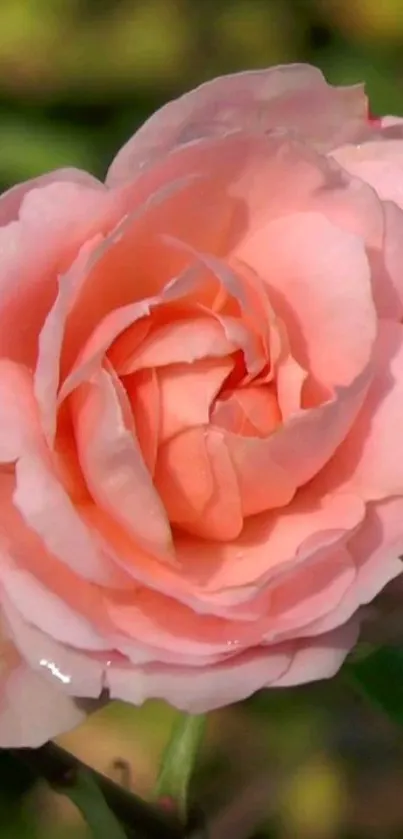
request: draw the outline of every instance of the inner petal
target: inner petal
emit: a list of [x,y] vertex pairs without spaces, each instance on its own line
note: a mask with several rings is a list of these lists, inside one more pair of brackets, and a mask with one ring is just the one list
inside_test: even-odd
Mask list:
[[162,504],[153,486],[152,480],[146,466],[133,428],[129,428],[130,410],[123,388],[113,376],[105,370],[101,370],[85,385],[81,385],[72,396],[72,407],[78,455],[88,487],[95,502],[109,513],[133,535],[143,547],[164,558],[170,553],[172,545],[170,527]]
[[161,418],[160,423],[160,441],[166,440],[190,427],[206,425],[209,420],[210,408],[224,381],[231,371],[233,364],[231,358],[217,360],[213,359],[206,359],[193,364],[177,364],[159,369],[157,375],[160,391]]
[[212,423],[236,434],[243,436],[253,436],[264,437],[276,429],[280,423],[282,419],[274,385],[255,386],[251,385],[231,392],[223,392],[216,401],[211,416]]

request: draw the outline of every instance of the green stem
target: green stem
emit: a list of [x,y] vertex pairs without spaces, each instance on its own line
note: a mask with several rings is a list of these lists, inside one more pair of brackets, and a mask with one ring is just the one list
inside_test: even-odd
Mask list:
[[77,782],[84,772],[98,788],[103,796],[107,805],[128,836],[133,838],[139,836],[145,839],[184,839],[185,835],[183,827],[177,819],[138,797],[89,767],[65,750],[50,742],[37,749],[12,749],[9,753],[29,767],[33,777],[45,779],[52,788],[67,794],[77,786]]

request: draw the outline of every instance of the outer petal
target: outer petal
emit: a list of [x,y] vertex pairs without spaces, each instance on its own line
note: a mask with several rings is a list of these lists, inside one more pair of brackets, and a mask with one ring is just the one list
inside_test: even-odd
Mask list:
[[24,367],[6,359],[0,359],[0,462],[9,463],[16,461],[31,443],[38,438],[39,432],[38,414],[33,395],[33,385],[31,373]]
[[288,671],[271,686],[281,688],[303,684],[320,679],[332,678],[339,670],[346,657],[356,643],[359,632],[359,622],[353,620],[333,631],[311,640],[307,639],[301,642],[297,643],[295,653]]
[[375,364],[374,377],[366,399],[354,425],[333,461],[323,475],[325,486],[356,493],[366,500],[380,500],[395,496],[401,496],[403,491],[403,461],[400,456],[401,446],[401,422],[403,403],[403,325],[384,320],[380,324],[379,335],[375,352]]
[[35,627],[27,623],[20,614],[3,595],[2,600],[2,611],[14,643],[22,657],[33,670],[41,674],[50,684],[57,685],[60,691],[74,697],[99,698],[104,685],[104,679],[103,674],[107,659],[100,656],[94,656],[61,644]]
[[38,673],[30,669],[21,659],[8,673],[0,678],[0,748],[37,748],[60,734],[76,727],[85,719],[85,712],[81,710],[72,697],[63,694],[55,685],[51,684]]
[[382,200],[393,200],[403,209],[403,139],[397,140],[367,142],[362,144],[343,146],[334,150],[331,156],[352,174],[359,177],[374,188]]
[[140,705],[149,698],[163,699],[180,709],[192,713],[203,713],[246,698],[261,688],[276,682],[289,666],[292,654],[289,648],[283,649],[281,647],[252,650],[220,664],[199,668],[176,667],[160,665],[149,665],[141,668],[112,666],[107,672],[107,681],[111,697]]
[[99,190],[100,192],[105,191],[105,186],[90,174],[82,170],[77,169],[73,167],[57,169],[16,185],[5,192],[0,196],[0,225],[4,225],[11,221],[17,220],[21,204],[25,195],[34,189],[43,187],[51,183],[73,183]]
[[200,669],[150,665],[132,670],[113,665],[106,675],[112,698],[118,698],[139,705],[149,698],[162,698],[180,709],[192,713],[203,713],[241,700],[266,687],[281,687],[333,676],[340,667],[344,659],[355,643],[358,632],[356,625],[351,624],[319,639],[274,647],[258,647],[214,666]]
[[178,558],[183,564],[183,574],[201,586],[207,602],[209,596],[220,590],[227,595],[227,601],[233,605],[240,600],[250,598],[251,592],[256,595],[269,580],[293,566],[298,559],[311,554],[322,546],[331,545],[356,528],[364,520],[365,506],[359,498],[345,495],[327,496],[320,492],[315,493],[315,482],[310,486],[300,491],[290,506],[285,511],[273,511],[254,517],[247,521],[240,537],[236,540],[222,544],[216,543],[212,551],[212,544],[180,536],[176,543]]
[[221,77],[207,83],[167,105],[150,118],[117,155],[108,173],[107,184],[112,186],[133,179],[139,171],[177,146],[210,136],[221,136],[235,130],[267,133],[271,128],[283,127],[300,134],[322,147],[333,147],[341,144],[344,138],[353,138],[368,133],[367,118],[367,101],[361,86],[339,88],[328,85],[320,71],[308,65],[296,64]]
[[43,542],[46,550],[88,580],[95,581],[101,584],[118,584],[122,574],[112,564],[109,558],[103,551],[95,536],[81,519],[69,496],[60,482],[54,468],[49,463],[45,455],[34,450],[21,456],[16,466],[16,485],[13,501],[23,520]]
[[0,248],[2,256],[0,271],[0,351],[3,355],[28,364],[33,367],[36,359],[38,334],[56,293],[56,282],[58,274],[66,270],[83,241],[101,231],[109,229],[116,221],[116,214],[121,212],[117,195],[78,183],[56,182],[32,190],[24,196],[19,212],[19,219],[0,228]]

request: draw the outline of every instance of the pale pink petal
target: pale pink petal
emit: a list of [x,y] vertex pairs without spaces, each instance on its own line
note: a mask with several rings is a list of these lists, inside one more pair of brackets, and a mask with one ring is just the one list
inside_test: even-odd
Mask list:
[[345,545],[347,534],[334,544],[315,551],[303,561],[302,560],[268,587],[269,596],[268,607],[270,623],[264,634],[265,641],[273,643],[305,636],[306,630],[314,620],[318,622],[331,611],[335,611],[354,583],[357,575],[355,565]]
[[105,370],[100,369],[87,384],[82,384],[73,397],[73,418],[79,459],[87,485],[93,498],[100,507],[109,513],[126,528],[147,549],[164,557],[171,549],[171,535],[169,522],[162,504],[156,492],[150,475],[144,462],[135,433],[135,429],[128,426],[128,404],[125,412],[123,401],[125,396],[122,385]]
[[32,376],[28,369],[20,365],[2,358],[0,362],[0,461],[4,463],[10,463],[18,459],[26,448],[31,445],[33,440],[37,439],[40,433],[37,410],[33,396],[33,385]]
[[[155,186],[146,194],[140,184],[133,198],[130,214],[105,241],[105,245],[86,276],[66,325],[64,356],[64,366],[67,371],[96,327],[110,312],[130,304],[156,297],[168,283],[185,270],[189,263],[189,256],[182,254],[162,239],[162,234],[178,237],[198,248],[206,248],[214,252],[227,252],[235,233],[244,222],[235,211],[237,204],[227,193],[226,186],[233,170],[244,164],[240,154],[245,150],[245,142],[235,145],[235,159],[223,167],[216,150],[206,154],[206,167],[196,158],[191,167],[178,166],[176,174],[168,167],[155,177]],[[111,276],[119,276],[119,282],[111,283]]]
[[376,333],[376,314],[372,297],[370,271],[362,240],[336,227],[319,214],[301,213],[280,219],[248,237],[240,246],[240,257],[252,266],[267,283],[270,290],[270,297],[276,312],[286,324],[292,354],[303,367],[322,383],[329,386],[349,384],[363,369],[369,361]]
[[2,257],[0,272],[0,348],[1,354],[34,367],[37,352],[38,334],[57,294],[57,277],[68,269],[82,243],[95,234],[105,232],[115,224],[122,210],[119,194],[77,183],[63,182],[50,184],[30,190],[23,198],[19,212],[19,219],[0,228],[0,246]]
[[[13,601],[19,606],[24,596],[24,611],[29,619],[48,629],[47,620],[55,622],[53,630],[55,637],[69,631],[74,632],[78,644],[93,646],[97,647],[101,643],[100,636],[104,637],[112,628],[108,622],[102,598],[102,589],[91,584],[86,576],[85,555],[82,559],[84,574],[76,562],[77,574],[73,568],[73,561],[67,562],[64,556],[60,558],[48,551],[40,535],[27,525],[13,502],[15,479],[13,474],[0,474],[0,555],[5,566],[4,577],[8,581],[3,583]],[[135,591],[135,584],[129,575],[124,573],[117,563],[112,563],[110,552],[102,555],[109,573],[109,579],[104,570],[104,576],[114,588],[123,587],[126,592]],[[18,577],[8,575],[9,568],[18,568],[21,573]],[[69,619],[65,618],[66,612],[58,604],[63,603],[71,610]],[[93,531],[94,539],[100,541],[99,534]],[[92,640],[88,641],[92,626],[94,630]],[[84,622],[78,620],[77,615],[83,616]],[[32,596],[27,593],[31,585]],[[60,622],[55,617],[60,612]],[[43,601],[46,592],[46,607]],[[104,547],[100,545],[100,553]]]
[[39,188],[55,182],[60,183],[66,182],[70,183],[74,183],[101,191],[105,191],[105,186],[93,176],[85,171],[71,167],[69,168],[57,169],[16,185],[3,193],[0,197],[0,225],[2,226],[11,221],[17,220],[20,207],[24,196],[33,189]]
[[401,556],[403,552],[403,499],[400,497],[381,502],[367,504],[367,512],[363,524],[350,539],[348,544],[348,548],[356,563],[358,571],[357,586],[360,604],[368,603],[393,579],[401,574],[403,570]]
[[283,688],[318,680],[332,678],[339,670],[348,654],[355,645],[359,632],[359,624],[355,620],[315,639],[307,639],[301,642],[297,642],[296,648],[289,669],[270,686]]
[[368,253],[373,269],[373,281],[374,297],[380,316],[397,320],[401,319],[403,312],[403,284],[401,268],[403,253],[403,191],[401,186],[403,170],[403,140],[386,142],[381,141],[374,143],[367,143],[357,146],[347,146],[335,151],[333,155],[343,167],[353,175],[360,178],[372,186],[383,201],[382,210],[384,215],[382,245],[376,244],[377,237],[372,237]]
[[221,544],[216,542],[212,551],[212,544],[181,536],[175,541],[178,558],[183,565],[183,574],[201,587],[205,594],[227,590],[227,603],[237,603],[236,587],[239,587],[240,600],[250,598],[251,591],[255,595],[267,581],[295,565],[296,559],[300,560],[322,547],[336,543],[361,523],[365,514],[365,506],[359,498],[351,495],[328,496],[316,491],[314,481],[310,486],[299,492],[289,507],[283,511],[272,511],[253,518],[247,521],[240,537],[234,541]]
[[84,244],[68,272],[64,275],[58,278],[58,295],[45,320],[39,335],[38,346],[38,357],[34,377],[34,385],[35,395],[40,411],[42,427],[48,443],[52,447],[56,431],[57,419],[56,410],[60,371],[60,358],[64,337],[65,324],[69,313],[74,303],[75,296],[78,292],[84,273],[88,267],[90,256],[96,252],[103,240],[103,236],[95,236]]
[[54,469],[44,454],[33,451],[25,453],[16,463],[16,486],[13,499],[16,508],[24,521],[41,539],[46,550],[57,557],[70,568],[86,579],[103,584],[116,584],[121,578],[122,574],[111,562],[109,557],[102,552],[96,538],[86,526],[60,482]]
[[308,65],[295,64],[269,68],[253,72],[245,72],[214,79],[165,106],[150,118],[121,150],[111,165],[107,178],[107,184],[113,186],[133,179],[142,169],[178,146],[203,138],[224,135],[236,130],[266,133],[271,129],[281,127],[297,132],[320,146],[335,147],[348,139],[367,134],[367,101],[362,87],[333,87],[327,84],[320,71]]
[[222,663],[201,668],[193,667],[176,667],[164,665],[150,665],[142,667],[127,667],[112,665],[106,675],[111,697],[140,705],[148,699],[163,699],[181,710],[193,713],[203,713],[244,699],[263,687],[274,684],[288,668],[292,657],[291,649],[278,647],[252,650]]
[[117,630],[143,645],[150,644],[153,649],[170,650],[178,655],[217,656],[239,654],[244,649],[256,646],[261,643],[275,643],[304,635],[305,626],[310,628],[314,618],[318,620],[330,611],[334,611],[352,584],[356,574],[355,567],[347,551],[342,546],[336,545],[316,550],[270,586],[263,587],[253,603],[254,614],[245,616],[236,606],[227,619],[200,613],[154,591],[139,587],[134,598],[129,598],[123,593],[110,593],[107,598],[109,615]]
[[348,541],[348,551],[356,567],[355,579],[335,609],[330,607],[328,614],[306,627],[306,635],[316,635],[330,630],[349,620],[361,607],[371,602],[389,582],[402,574],[403,566],[400,556],[403,551],[403,537],[402,526],[403,502],[400,497],[384,502],[366,504],[366,517]]
[[73,697],[61,693],[57,686],[51,683],[40,674],[32,670],[21,660],[14,668],[0,678],[0,747],[5,748],[38,748],[51,739],[74,728],[84,721],[86,714],[76,703]]
[[171,667],[160,665],[147,665],[141,668],[112,665],[106,674],[111,696],[138,705],[151,698],[163,699],[181,710],[193,713],[203,713],[245,699],[260,689],[268,687],[283,687],[331,677],[338,671],[346,656],[357,640],[358,628],[355,622],[351,623],[319,638],[271,647],[258,647],[210,667],[199,668]]
[[372,186],[383,200],[393,200],[403,209],[403,139],[397,140],[365,142],[364,144],[343,146],[334,150],[331,155],[348,171]]
[[0,548],[1,583],[9,602],[23,615],[25,620],[45,633],[55,640],[80,649],[97,650],[109,649],[110,643],[91,625],[90,621],[71,608],[65,600],[57,596],[23,566],[19,567],[16,560],[21,560],[21,556],[17,554],[14,561],[7,554],[4,548]]
[[324,472],[323,479],[325,487],[336,487],[344,491],[356,493],[366,500],[381,500],[395,495],[401,496],[403,481],[403,460],[399,457],[403,395],[403,325],[388,321],[382,321],[379,326],[379,335],[375,350],[373,380],[366,399],[355,423],[345,441],[340,447],[334,460]]
[[170,303],[182,298],[191,290],[199,288],[203,282],[192,266],[166,284],[161,293],[151,298],[142,298],[137,302],[123,306],[111,311],[97,324],[75,360],[75,364],[61,386],[58,399],[59,405],[82,383],[90,379],[93,373],[97,372],[105,355],[117,337],[124,333],[130,327],[142,325],[136,322],[147,317],[153,309],[165,303]]
[[76,697],[95,698],[99,697],[104,686],[103,680],[104,662],[101,656],[91,656],[87,653],[75,650],[70,646],[65,646],[57,642],[50,636],[26,622],[15,607],[2,595],[2,613],[6,620],[8,629],[13,642],[26,663],[34,670],[41,674],[45,680],[59,688],[60,692]]

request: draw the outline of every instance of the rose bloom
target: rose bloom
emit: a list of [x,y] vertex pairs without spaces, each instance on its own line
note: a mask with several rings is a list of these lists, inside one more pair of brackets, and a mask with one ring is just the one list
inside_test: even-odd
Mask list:
[[56,171],[11,189],[0,198],[1,279],[0,310],[0,564],[1,644],[0,745],[37,745],[80,722],[87,701],[107,696],[138,704],[157,697],[194,714],[235,702],[262,688],[290,686],[334,675],[358,638],[360,609],[400,572],[403,547],[403,132],[398,119],[371,118],[363,86],[333,87],[311,66],[293,65],[217,79],[161,108],[118,153],[104,183],[74,168]]

